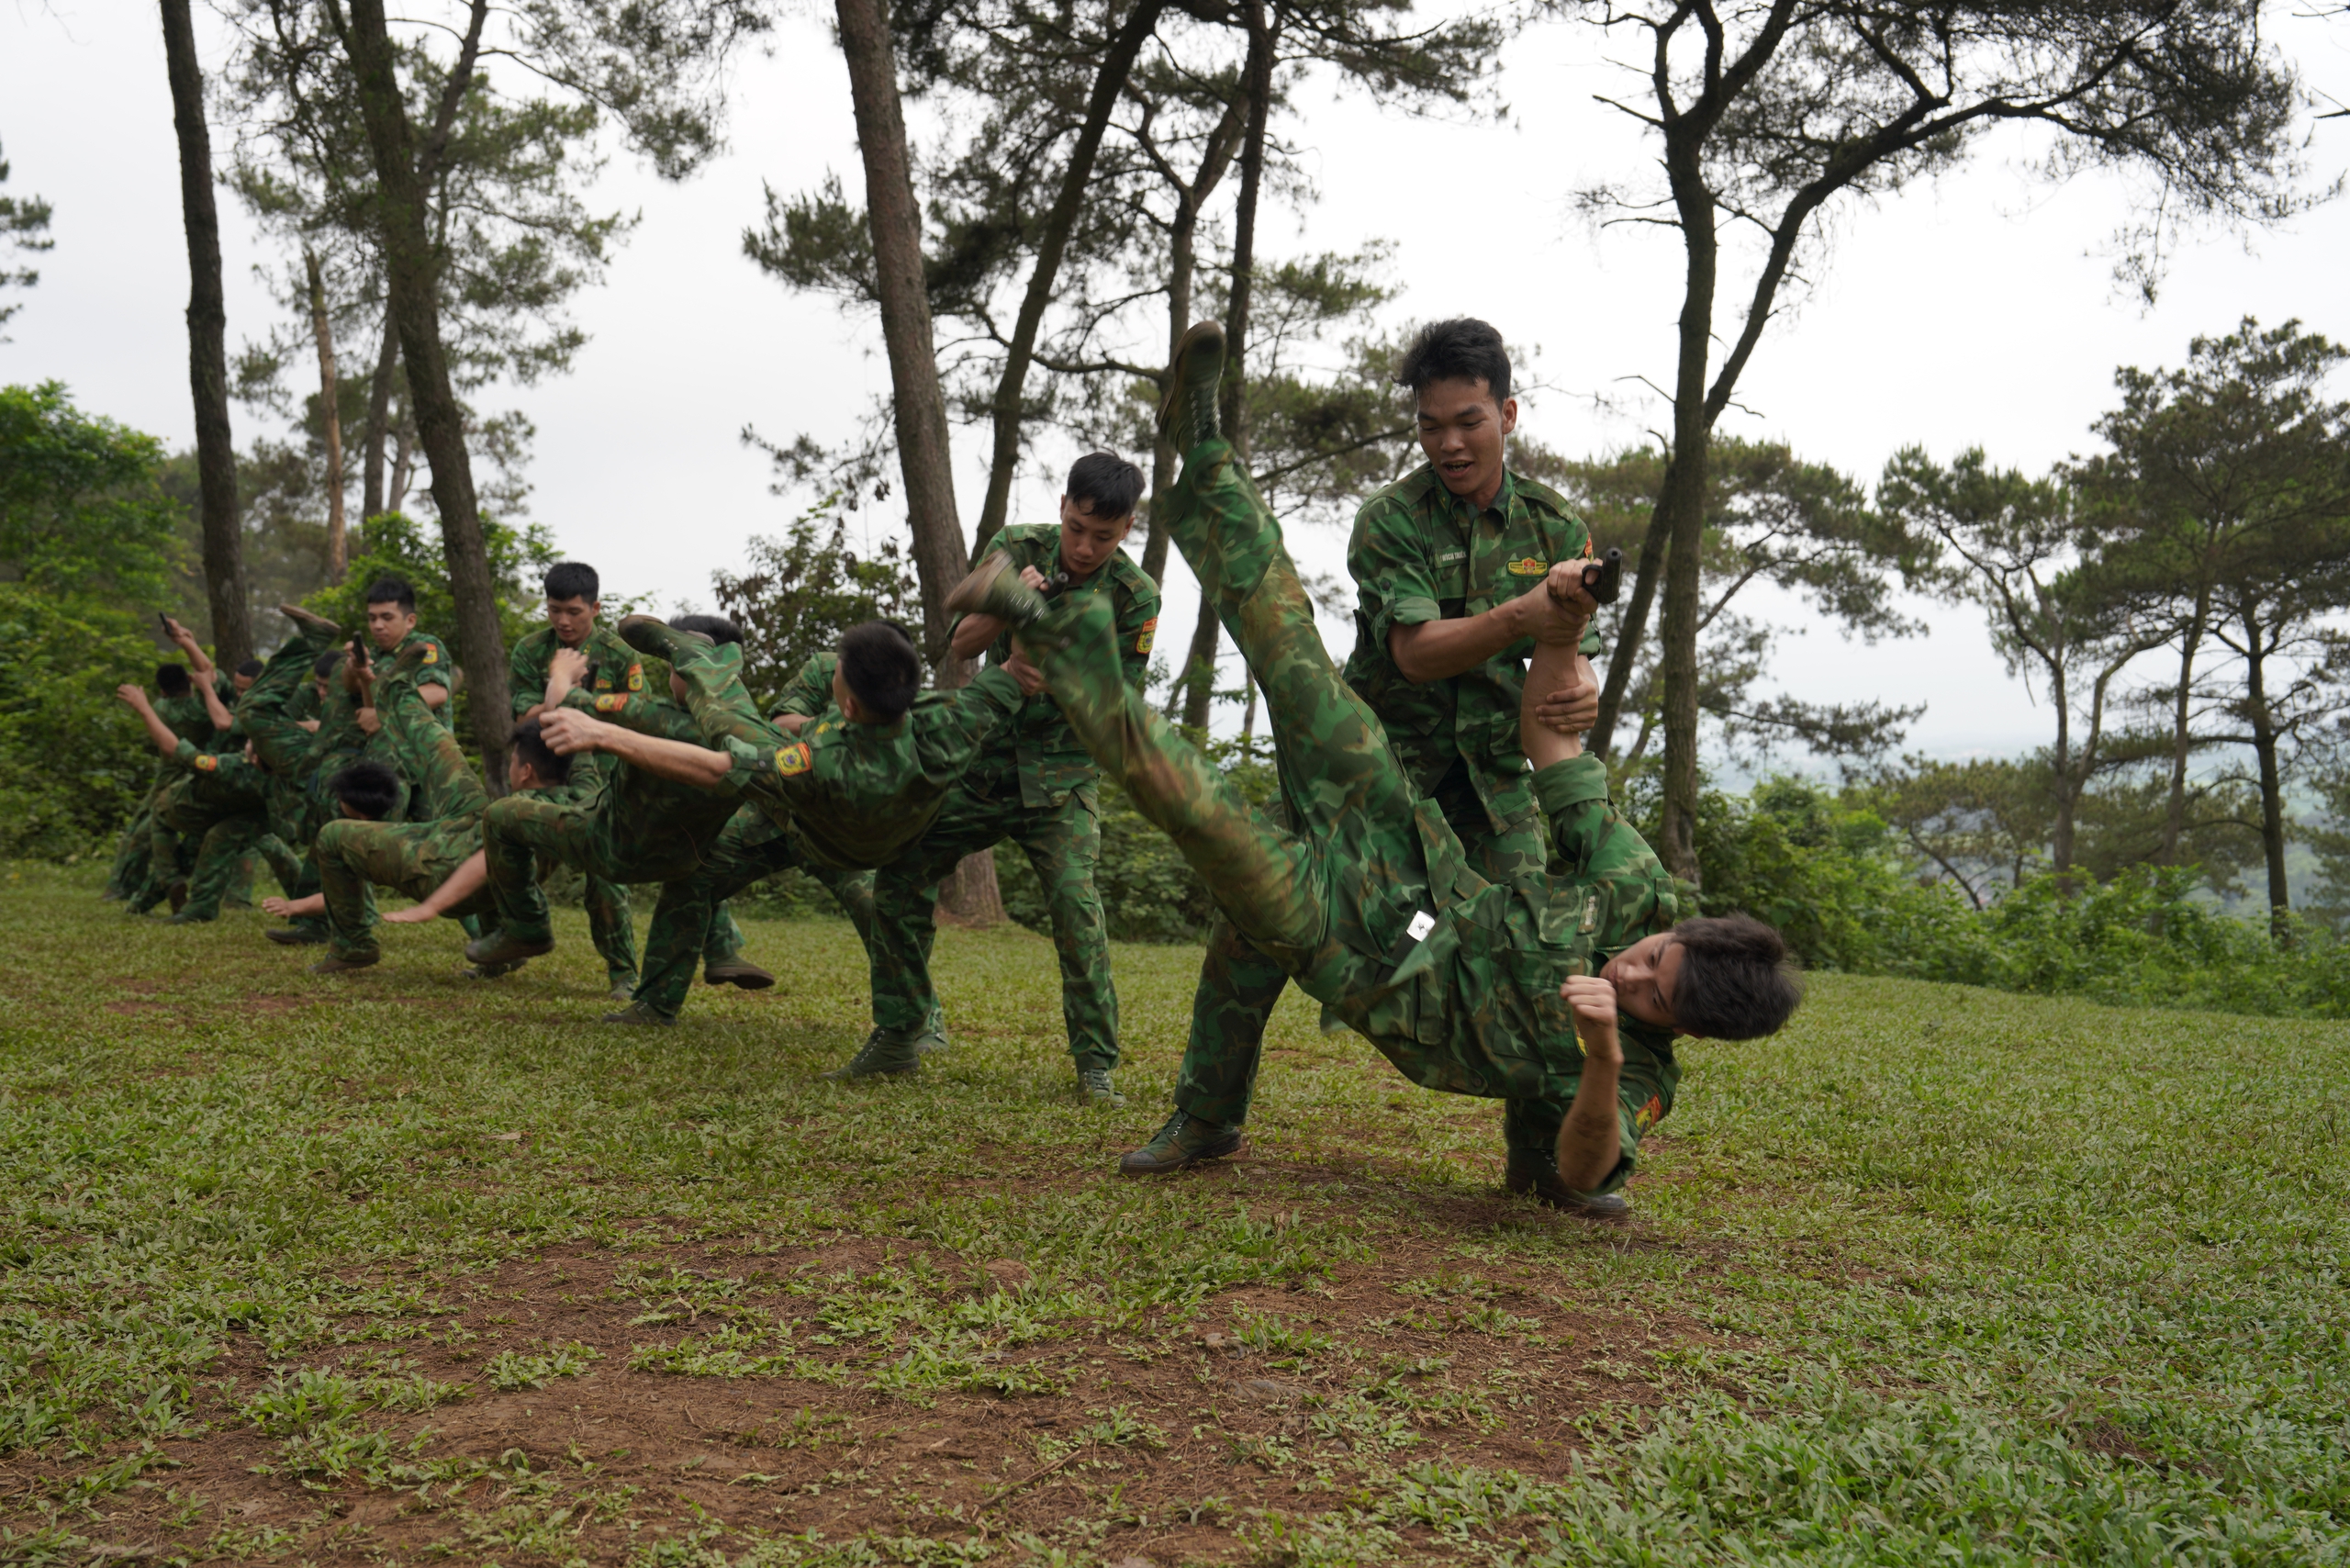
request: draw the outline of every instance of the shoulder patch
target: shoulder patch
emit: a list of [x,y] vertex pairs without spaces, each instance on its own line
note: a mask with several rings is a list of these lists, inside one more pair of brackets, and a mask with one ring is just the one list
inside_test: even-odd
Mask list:
[[794,742],[778,748],[775,754],[775,767],[779,776],[791,777],[807,772],[812,766],[812,750],[805,742]]
[[1565,497],[1554,487],[1513,470],[1510,474],[1511,482],[1520,495],[1563,515],[1572,516]]
[[1154,642],[1158,617],[1154,616],[1144,624],[1136,639],[1135,651],[1138,655],[1147,655],[1151,651]]
[[1637,1134],[1644,1135],[1661,1120],[1664,1113],[1661,1097],[1652,1095],[1635,1115],[1634,1122]]
[[216,754],[203,753],[193,759],[192,766],[197,769],[207,772],[216,772],[219,765],[219,758]]
[[1534,577],[1546,575],[1550,567],[1550,563],[1532,557],[1511,560],[1506,566],[1507,573],[1513,577]]
[[616,712],[624,711],[628,701],[627,695],[615,693],[597,696],[594,700],[594,708],[600,712]]
[[439,650],[437,644],[428,643],[425,647],[421,663],[427,666],[437,664],[439,657]]
[[641,662],[630,664],[627,678],[627,689],[632,692],[643,691],[644,685],[644,676]]

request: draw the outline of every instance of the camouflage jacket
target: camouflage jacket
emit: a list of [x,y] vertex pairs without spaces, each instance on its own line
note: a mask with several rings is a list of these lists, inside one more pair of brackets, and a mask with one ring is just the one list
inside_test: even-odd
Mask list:
[[[1023,805],[1035,809],[1056,804],[1071,790],[1097,778],[1097,769],[1048,692],[1026,698],[1012,723],[997,733],[990,745],[1010,750],[1015,756]],[[1129,684],[1140,688],[1147,673],[1161,602],[1158,588],[1121,548],[1088,580],[1067,584],[1055,590],[1065,597],[1108,594],[1113,606],[1122,668]],[[1024,525],[1002,529],[981,554],[1009,555],[1015,567],[1034,566],[1049,580],[1058,569],[1059,531],[1058,525]],[[988,664],[1002,666],[1012,655],[1012,640],[1008,633],[988,651]]]
[[[643,693],[647,689],[644,668],[640,655],[599,622],[592,626],[580,650],[588,656],[589,668],[580,687],[592,694]],[[509,658],[512,711],[517,718],[542,702],[554,655],[561,645],[552,628],[543,627],[516,643]]]
[[[1494,501],[1480,510],[1447,489],[1432,465],[1427,465],[1371,496],[1358,510],[1348,548],[1348,568],[1358,586],[1357,642],[1343,673],[1382,721],[1391,745],[1423,794],[1431,794],[1457,758],[1465,762],[1480,796],[1492,810],[1496,790],[1520,778],[1528,766],[1516,734],[1529,640],[1505,649],[1471,672],[1416,685],[1406,679],[1393,663],[1389,636],[1393,629],[1481,613],[1535,587],[1556,561],[1589,554],[1589,532],[1555,490],[1507,471]],[[1583,644],[1587,655],[1600,648],[1595,633]]]

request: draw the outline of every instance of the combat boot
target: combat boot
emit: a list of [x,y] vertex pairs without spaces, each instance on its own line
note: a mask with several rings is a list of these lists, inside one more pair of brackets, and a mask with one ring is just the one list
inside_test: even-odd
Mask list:
[[184,909],[166,919],[163,924],[176,925],[209,923],[217,917],[210,915],[197,914]]
[[1136,1176],[1174,1172],[1208,1160],[1229,1158],[1241,1152],[1247,1141],[1242,1128],[1220,1126],[1177,1109],[1154,1138],[1141,1148],[1123,1156],[1118,1166],[1122,1175]]
[[945,606],[949,614],[986,614],[1024,628],[1035,621],[1045,609],[1045,598],[1023,579],[1008,554],[997,551],[987,555],[950,591]]
[[744,990],[765,990],[776,984],[775,975],[740,956],[716,964],[706,964],[704,969],[705,982],[713,985],[731,984]]
[[369,952],[364,956],[352,955],[348,956],[330,953],[308,966],[308,972],[317,975],[329,975],[353,971],[372,967],[379,961],[379,952]]
[[271,928],[265,932],[266,938],[275,944],[290,946],[322,945],[330,939],[324,933],[298,924],[286,926]]
[[673,666],[692,654],[715,647],[714,640],[702,633],[675,629],[653,615],[634,614],[623,617],[617,624],[616,633],[636,652],[663,659]]
[[520,960],[551,952],[555,945],[552,938],[527,940],[513,936],[501,929],[466,945],[463,954],[470,963],[485,968],[512,964]]
[[877,1076],[904,1076],[919,1072],[923,1055],[918,1039],[877,1027],[849,1063],[823,1075],[828,1081],[844,1081]]
[[608,1025],[662,1027],[677,1026],[677,1019],[661,1014],[643,1002],[632,1002],[625,1010],[603,1014],[601,1022]]
[[1559,1176],[1552,1161],[1533,1151],[1511,1149],[1505,1182],[1511,1193],[1532,1197],[1547,1206],[1584,1219],[1611,1222],[1628,1220],[1631,1211],[1628,1201],[1619,1194],[1584,1194],[1569,1188]]
[[1219,435],[1217,397],[1227,350],[1223,326],[1213,320],[1193,324],[1179,342],[1170,365],[1169,385],[1158,413],[1158,430],[1181,454]]
[[1101,1068],[1086,1068],[1079,1070],[1080,1092],[1090,1105],[1107,1108],[1123,1107],[1126,1099],[1115,1090],[1110,1070]]

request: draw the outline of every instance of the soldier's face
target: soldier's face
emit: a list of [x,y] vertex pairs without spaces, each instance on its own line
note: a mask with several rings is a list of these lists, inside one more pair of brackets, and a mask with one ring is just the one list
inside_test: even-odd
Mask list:
[[1615,988],[1619,1010],[1646,1024],[1679,1032],[1671,1000],[1686,951],[1668,931],[1644,938],[1606,963],[1599,973]]
[[1514,431],[1518,409],[1515,398],[1495,401],[1486,380],[1436,381],[1419,393],[1417,402],[1417,431],[1422,449],[1449,492],[1480,506],[1489,503],[1499,491],[1503,475],[1505,438]]
[[1064,494],[1059,500],[1060,532],[1059,556],[1062,568],[1077,578],[1089,577],[1104,565],[1127,536],[1135,518],[1132,512],[1117,518],[1099,518],[1090,509],[1090,503],[1074,503]]
[[417,626],[418,617],[413,610],[404,610],[397,601],[381,602],[367,605],[367,622],[370,636],[379,649],[388,651],[396,647]]
[[591,630],[600,609],[600,602],[575,597],[563,599],[548,599],[545,602],[547,620],[559,644],[565,648],[576,648],[582,645]]

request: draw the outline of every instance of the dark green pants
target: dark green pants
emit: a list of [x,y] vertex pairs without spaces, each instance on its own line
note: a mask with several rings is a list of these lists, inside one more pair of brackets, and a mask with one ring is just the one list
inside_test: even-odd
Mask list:
[[933,824],[913,848],[875,875],[873,924],[867,938],[875,1025],[892,1033],[913,1034],[930,1026],[940,1012],[928,962],[934,935],[935,888],[965,857],[1008,840],[1028,857],[1045,890],[1060,971],[1063,1010],[1071,1057],[1079,1069],[1114,1069],[1118,1061],[1118,1004],[1110,968],[1105,919],[1094,878],[1102,844],[1097,786],[1088,782],[1046,808],[1024,807],[1016,763],[1008,750],[981,758],[946,799]]
[[711,847],[702,869],[671,891],[666,888],[647,940],[645,965],[632,1000],[666,1017],[677,1016],[690,990],[697,960],[705,966],[732,960],[743,948],[743,939],[723,902],[756,881],[788,869],[800,868],[834,892],[863,938],[870,939],[873,873],[843,871],[803,856],[791,835],[755,806],[739,811]]

